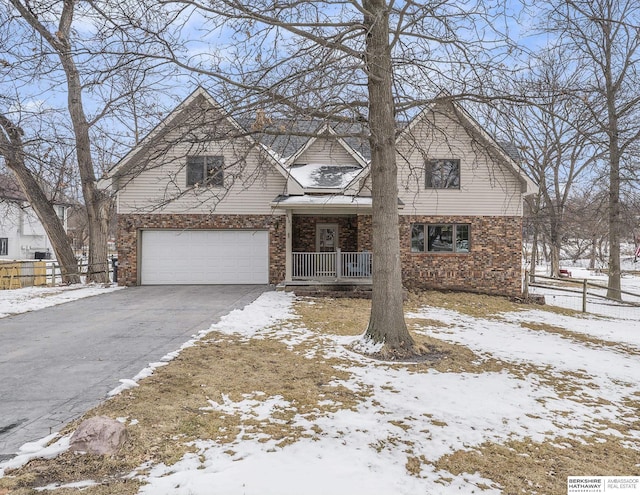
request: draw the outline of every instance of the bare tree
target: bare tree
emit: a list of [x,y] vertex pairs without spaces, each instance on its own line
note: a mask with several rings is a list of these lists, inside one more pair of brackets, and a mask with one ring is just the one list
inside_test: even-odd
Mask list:
[[[87,281],[105,283],[109,282],[107,267],[107,242],[108,224],[112,205],[111,198],[97,187],[96,173],[93,159],[90,132],[91,124],[87,118],[84,107],[83,88],[80,71],[76,62],[77,54],[72,39],[73,35],[72,26],[77,2],[73,0],[66,0],[56,7],[60,8],[59,13],[51,10],[50,6],[40,4],[35,6],[18,0],[10,0],[13,6],[25,22],[38,34],[40,38],[58,58],[65,74],[67,87],[67,103],[74,133],[77,162],[82,183],[82,189],[89,220],[89,252]],[[44,21],[57,14],[58,20],[53,33],[51,29],[53,23]]]
[[61,268],[63,283],[80,283],[77,262],[64,228],[49,199],[44,193],[40,185],[26,164],[26,153],[23,141],[24,131],[5,116],[0,113],[0,153],[9,169],[13,171],[21,188],[41,222],[50,240]]
[[[373,269],[373,304],[366,336],[376,342],[383,342],[390,356],[399,356],[416,352],[403,317],[400,260],[396,150],[397,121],[407,121],[416,115],[416,109],[428,103],[445,88],[453,95],[479,95],[490,63],[499,64],[506,55],[501,49],[502,36],[493,24],[498,15],[482,2],[461,5],[442,2],[394,2],[375,0],[332,2],[299,1],[274,3],[269,1],[215,0],[204,2],[179,0],[158,6],[148,5],[143,20],[146,36],[153,37],[156,47],[153,56],[160,60],[170,60],[182,69],[207,82],[213,96],[235,116],[262,115],[280,121],[307,118],[343,125],[341,136],[367,140],[371,150],[373,248],[376,257]],[[197,25],[197,39],[184,40],[177,33],[186,33],[185,20]],[[128,14],[119,18],[123,30],[132,28]],[[479,40],[473,29],[492,35]],[[259,129],[264,134],[275,129]]]
[[540,234],[549,244],[551,276],[558,277],[561,251],[566,228],[565,214],[574,186],[593,177],[589,175],[599,157],[597,148],[591,141],[591,115],[585,103],[576,99],[569,93],[583,78],[582,71],[560,50],[552,48],[530,59],[530,68],[525,75],[509,83],[513,96],[524,103],[505,102],[495,101],[493,107],[498,113],[489,118],[500,132],[512,145],[517,147],[522,166],[539,185],[539,196],[533,203],[535,238]]
[[597,188],[587,186],[580,188],[576,188],[572,196],[567,203],[566,214],[566,247],[574,261],[586,256],[589,260],[589,269],[596,269],[598,262],[600,267],[605,266],[607,262],[608,240],[607,192],[605,187]]
[[[12,0],[0,8],[0,39],[12,40],[0,46],[0,80],[5,98],[24,105],[39,101],[52,108],[64,106],[67,115],[60,120],[60,126],[68,132],[67,139],[72,142],[83,202],[86,209],[89,244],[87,281],[108,282],[107,239],[113,206],[110,194],[98,187],[97,180],[101,173],[113,165],[116,156],[138,139],[139,135],[158,121],[157,96],[163,84],[166,88],[172,83],[163,81],[154,67],[146,63],[143,35],[135,39],[126,32],[113,28],[109,16],[116,16],[128,6],[108,2],[80,2],[76,0],[58,0],[51,2],[35,2]],[[156,111],[147,112],[148,107],[155,107]],[[155,89],[156,93],[152,102],[151,94]]]
[[640,4],[634,0],[561,0],[554,3],[550,11],[549,31],[557,35],[557,44],[573,58],[575,64],[584,70],[585,77],[573,90],[574,97],[587,103],[595,129],[591,137],[594,143],[602,147],[606,154],[606,166],[608,173],[609,274],[608,297],[621,299],[620,286],[621,271],[620,262],[620,244],[623,229],[620,204],[622,172],[629,161],[629,153],[640,137],[640,76],[638,56],[640,52]]

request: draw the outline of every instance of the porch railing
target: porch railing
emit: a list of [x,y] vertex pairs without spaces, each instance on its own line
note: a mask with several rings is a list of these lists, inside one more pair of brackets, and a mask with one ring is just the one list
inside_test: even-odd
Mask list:
[[333,252],[292,252],[292,279],[296,280],[311,279],[354,279],[371,278],[372,258],[372,253],[367,251],[361,252],[343,252],[339,250]]

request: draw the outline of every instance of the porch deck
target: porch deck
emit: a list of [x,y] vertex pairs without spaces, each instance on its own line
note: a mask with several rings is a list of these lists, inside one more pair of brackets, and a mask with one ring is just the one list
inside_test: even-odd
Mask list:
[[372,283],[371,273],[372,263],[372,254],[366,251],[362,252],[343,252],[338,249],[332,252],[297,252],[291,253],[292,264],[290,277],[277,286],[277,290],[288,290],[311,295],[321,293],[337,296],[342,295],[364,294],[358,297],[369,297]]

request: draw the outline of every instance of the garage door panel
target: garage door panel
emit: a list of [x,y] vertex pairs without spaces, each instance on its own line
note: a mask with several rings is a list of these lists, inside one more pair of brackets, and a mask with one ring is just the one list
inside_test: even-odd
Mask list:
[[147,285],[160,284],[268,284],[268,231],[258,231],[204,230],[200,231],[148,230],[141,233],[141,283]]

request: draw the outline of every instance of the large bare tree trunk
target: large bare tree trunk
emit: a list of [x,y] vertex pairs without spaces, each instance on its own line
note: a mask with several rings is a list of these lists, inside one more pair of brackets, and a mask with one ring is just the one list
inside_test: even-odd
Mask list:
[[107,235],[112,201],[105,192],[98,189],[91,149],[91,141],[89,131],[90,125],[86,118],[82,100],[82,86],[78,69],[74,60],[70,37],[74,11],[78,0],[64,0],[59,19],[58,30],[53,34],[40,21],[27,6],[18,0],[10,0],[12,4],[29,24],[56,52],[64,70],[67,82],[68,107],[74,132],[77,158],[85,204],[88,213],[89,233],[89,255],[87,277],[87,282],[109,283]]
[[88,216],[89,240],[89,252],[87,274],[87,282],[109,283],[108,248],[108,230],[112,204],[111,198],[103,191],[98,189],[91,150],[89,127],[82,104],[82,88],[79,74],[70,52],[66,50],[60,50],[59,55],[66,73],[68,88],[68,106],[73,126],[76,145],[76,151],[82,186],[83,195]]
[[368,30],[366,49],[366,60],[368,71],[369,110],[372,194],[373,207],[372,216],[372,246],[374,255],[373,272],[373,288],[371,314],[366,336],[376,342],[384,342],[388,353],[401,355],[411,353],[414,342],[409,333],[404,320],[399,231],[396,151],[395,146],[395,126],[394,103],[392,91],[392,70],[389,40],[389,28],[388,7],[384,0],[363,0],[365,12],[365,25]]
[[[613,47],[609,36],[607,36],[605,46],[606,57],[605,62],[605,85],[607,92],[607,109],[608,123],[607,130],[609,141],[609,199],[608,204],[609,236],[608,283],[607,297],[618,300],[622,300],[621,286],[620,243],[621,223],[620,190],[620,169],[621,153],[619,137],[619,131],[618,110],[616,106],[617,85],[612,74],[611,60]],[[604,32],[609,34],[608,25]]]
[[24,131],[0,114],[0,127],[5,133],[0,132],[0,154],[4,157],[6,165],[14,172],[21,189],[24,193],[43,226],[52,246],[61,269],[63,284],[80,283],[77,261],[65,230],[51,203],[25,164],[22,137]]
[[[608,272],[608,286],[607,297],[612,298],[617,300],[621,300],[621,276],[620,253],[620,228],[621,220],[620,197],[620,160],[617,150],[617,142],[611,144],[610,150],[611,156],[610,162],[609,205],[608,211],[609,229],[609,249]],[[611,139],[615,141],[615,136]]]

